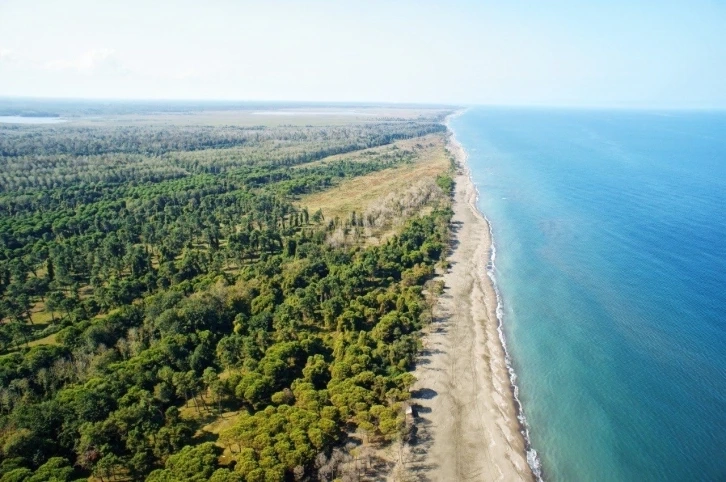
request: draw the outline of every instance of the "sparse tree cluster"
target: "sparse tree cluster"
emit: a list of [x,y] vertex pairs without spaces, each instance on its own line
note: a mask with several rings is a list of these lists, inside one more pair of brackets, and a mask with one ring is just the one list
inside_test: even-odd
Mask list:
[[[402,429],[402,407],[413,379],[408,372],[419,348],[419,328],[430,319],[430,289],[423,288],[447,247],[451,211],[440,187],[423,182],[371,211],[350,219],[348,227],[365,229],[394,221],[401,231],[379,246],[368,248],[333,246],[323,214],[294,207],[294,195],[327,188],[343,179],[411,161],[409,152],[305,166],[320,156],[378,145],[442,129],[432,122],[394,122],[362,126],[264,129],[210,128],[27,128],[0,135],[0,164],[13,167],[3,173],[5,192],[0,198],[0,426],[0,480],[30,481],[76,479],[175,481],[184,480],[245,481],[326,480],[341,476],[347,458],[339,449],[347,431],[358,428],[373,442],[395,439]],[[239,413],[212,443],[195,437],[203,417],[231,412]],[[178,175],[144,177],[141,165],[178,169]],[[38,179],[27,184],[17,170],[33,175],[23,164],[32,158]],[[32,324],[39,308],[51,315],[48,323]],[[34,346],[34,339],[51,334],[54,341]],[[117,178],[103,178],[107,169],[126,173]],[[84,179],[96,167],[99,178]]]
[[137,127],[35,127],[0,126],[0,192],[28,191],[34,188],[46,190],[68,186],[154,182],[199,174],[220,174],[243,168],[294,166],[334,155],[387,144],[399,139],[412,138],[442,130],[443,126],[435,123],[375,123],[355,126],[315,128],[309,127],[246,128],[229,126]]

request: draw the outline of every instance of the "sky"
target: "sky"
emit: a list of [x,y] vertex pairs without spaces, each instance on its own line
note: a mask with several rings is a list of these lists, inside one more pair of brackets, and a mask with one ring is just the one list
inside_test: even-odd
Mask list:
[[726,1],[563,1],[376,1],[194,1],[0,0],[0,96],[144,99],[182,99],[388,102],[603,107],[726,108]]

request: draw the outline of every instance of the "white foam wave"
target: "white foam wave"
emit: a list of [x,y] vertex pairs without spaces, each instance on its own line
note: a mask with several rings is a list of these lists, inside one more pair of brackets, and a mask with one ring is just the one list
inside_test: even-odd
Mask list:
[[450,120],[463,114],[470,109],[466,108],[448,116],[444,122],[451,135],[451,142],[461,149],[463,156],[462,164],[475,191],[475,202],[473,207],[478,211],[487,224],[489,230],[491,247],[486,269],[487,275],[491,281],[496,297],[497,303],[496,310],[498,335],[504,352],[506,365],[510,381],[510,387],[512,391],[519,424],[525,443],[526,459],[536,480],[542,482],[544,478],[540,459],[538,454],[532,445],[530,434],[530,428],[524,412],[524,408],[519,397],[519,388],[517,384],[517,377],[507,345],[503,327],[503,304],[495,273],[496,246],[494,241],[492,224],[488,218],[479,210],[478,205],[480,194],[478,187],[474,182],[471,171],[467,166],[468,158],[468,153],[458,141],[450,124]]
[[[486,266],[487,275],[491,281],[496,297],[497,332],[505,355],[505,362],[509,376],[510,384],[516,404],[517,418],[520,425],[520,429],[525,441],[526,458],[536,480],[542,482],[543,476],[541,462],[538,454],[532,445],[530,434],[530,428],[524,412],[524,408],[519,396],[519,388],[517,384],[517,377],[507,345],[503,327],[503,304],[495,273],[496,246],[494,241],[492,224],[488,218],[480,211],[488,226],[491,246],[489,260]],[[474,187],[476,194],[474,207],[478,210],[478,204],[480,195],[479,190],[474,182],[470,169],[468,173],[469,180]]]

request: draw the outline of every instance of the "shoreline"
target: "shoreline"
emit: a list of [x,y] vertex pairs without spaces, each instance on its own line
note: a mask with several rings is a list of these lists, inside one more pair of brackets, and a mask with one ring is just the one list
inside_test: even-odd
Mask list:
[[474,191],[473,199],[467,199],[469,207],[473,212],[486,226],[489,234],[488,241],[489,261],[486,267],[486,279],[481,280],[483,289],[492,291],[496,300],[495,316],[497,324],[497,330],[510,382],[511,401],[514,406],[518,423],[518,429],[524,440],[524,454],[530,469],[531,473],[535,480],[543,481],[542,467],[538,454],[532,445],[529,433],[529,425],[525,415],[523,405],[518,395],[519,387],[516,383],[517,376],[509,353],[503,328],[503,311],[501,295],[498,288],[494,271],[494,263],[496,256],[496,246],[494,242],[492,225],[486,215],[480,211],[477,205],[479,198],[479,191],[474,182],[467,162],[468,154],[456,137],[449,124],[451,118],[461,115],[467,110],[461,110],[447,117],[445,122],[449,135],[449,142],[446,149],[456,149],[458,155],[455,156],[467,180],[470,189]]
[[526,422],[521,417],[500,324],[500,303],[490,269],[494,254],[489,221],[476,208],[478,193],[469,173],[465,151],[456,139],[449,125],[450,115],[445,122],[448,131],[447,149],[455,158],[459,166],[455,178],[451,252],[448,258],[451,267],[441,275],[445,288],[435,307],[434,319],[423,340],[424,346],[413,373],[417,380],[412,389],[412,403],[418,411],[411,442],[404,445],[399,462],[393,472],[392,480],[512,480],[533,481],[539,478],[530,466],[527,455]]

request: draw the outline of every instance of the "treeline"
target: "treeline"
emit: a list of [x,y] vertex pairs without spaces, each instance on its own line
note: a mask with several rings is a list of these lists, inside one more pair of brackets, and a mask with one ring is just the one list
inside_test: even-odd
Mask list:
[[[216,173],[201,173],[159,182],[76,184],[28,194],[6,194],[0,201],[0,349],[10,353],[0,357],[0,481],[71,480],[91,475],[104,479],[255,481],[266,480],[314,480],[316,472],[330,478],[339,470],[333,450],[355,426],[376,440],[397,436],[402,424],[401,402],[407,399],[412,378],[407,372],[417,352],[418,330],[430,317],[430,303],[421,292],[446,246],[451,212],[445,195],[426,192],[433,201],[431,214],[410,220],[399,235],[380,246],[364,249],[331,246],[326,240],[330,228],[320,214],[293,207],[292,196],[325,188],[346,177],[364,174],[412,160],[409,152],[394,152],[390,155],[295,168],[272,158]],[[217,444],[201,444],[194,434],[198,427],[189,413],[240,411],[238,420],[220,434]],[[378,126],[382,139],[431,132],[431,125],[411,129]],[[47,327],[33,326],[33,313],[40,307],[52,315]],[[331,136],[331,146],[349,131],[320,128],[316,136]],[[50,344],[30,346],[32,339],[54,334]],[[218,456],[225,446],[233,459],[220,467]]]
[[416,137],[441,130],[442,125],[434,123],[401,122],[397,123],[374,123],[355,126],[250,128],[226,126],[215,127],[197,126],[162,127],[155,126],[133,127],[106,127],[36,126],[25,128],[0,125],[0,191],[28,191],[34,189],[46,190],[62,186],[105,183],[150,182],[202,173],[220,174],[240,167],[279,165],[290,166],[320,159],[324,157],[387,144],[399,139]]

